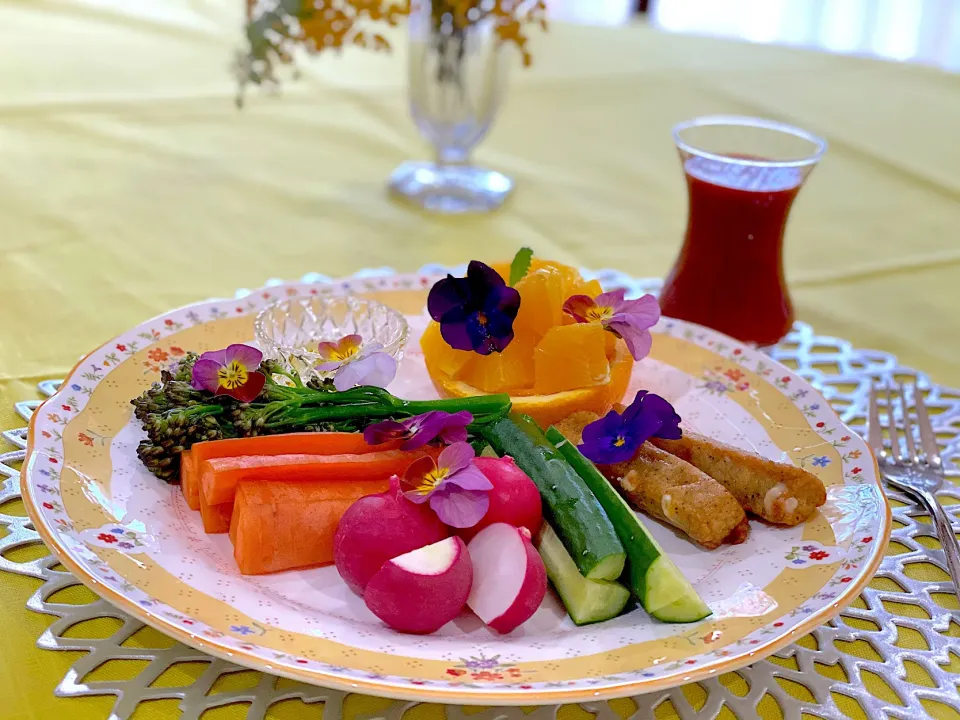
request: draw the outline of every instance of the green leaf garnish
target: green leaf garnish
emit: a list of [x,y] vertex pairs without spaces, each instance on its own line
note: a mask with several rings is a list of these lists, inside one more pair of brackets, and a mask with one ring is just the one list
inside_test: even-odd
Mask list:
[[527,274],[532,260],[533,252],[530,248],[522,247],[516,254],[511,264],[510,269],[509,285],[514,286]]

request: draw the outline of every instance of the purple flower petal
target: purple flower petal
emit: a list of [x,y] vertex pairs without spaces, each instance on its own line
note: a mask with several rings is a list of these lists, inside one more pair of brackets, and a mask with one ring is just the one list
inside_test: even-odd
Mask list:
[[220,350],[204,352],[200,356],[199,360],[211,360],[221,366],[227,365],[227,349],[220,349]]
[[452,414],[442,411],[432,411],[403,421],[408,430],[409,440],[402,445],[401,450],[412,450],[423,446],[439,437],[447,444],[466,441],[467,437],[466,427],[474,420],[472,414],[466,411],[462,411]]
[[448,486],[435,492],[430,497],[430,507],[444,524],[457,528],[466,528],[475,526],[485,515],[489,508],[489,496],[487,492],[466,490]]
[[197,360],[192,369],[191,384],[195,389],[208,391],[214,394],[219,388],[219,383],[218,374],[222,366],[213,359],[202,357]]
[[238,362],[246,368],[248,372],[253,372],[258,368],[263,358],[263,353],[258,349],[248,345],[242,344],[232,344],[226,348],[224,365],[228,365],[233,362]]
[[444,480],[443,487],[455,486],[465,490],[488,491],[494,488],[491,482],[475,464],[471,462],[467,467],[451,475]]
[[619,306],[614,307],[615,314],[621,313],[631,315],[639,325],[645,325],[649,328],[657,324],[661,316],[661,313],[658,301],[653,295],[647,294],[637,299],[622,301]]
[[396,359],[386,353],[378,352],[347,363],[338,369],[334,378],[334,386],[339,391],[344,391],[357,386],[367,385],[384,388],[396,377],[397,367]]
[[431,318],[439,322],[450,313],[459,310],[470,301],[470,283],[464,278],[456,278],[448,274],[448,276],[434,284],[428,296],[427,308]]
[[629,316],[615,316],[615,318],[605,322],[604,326],[624,340],[633,358],[638,361],[642,359],[648,355],[652,346],[652,336],[648,329],[635,324]]
[[469,443],[461,442],[446,447],[441,453],[437,460],[437,467],[448,469],[448,480],[450,476],[467,468],[475,457],[475,451]]
[[409,430],[405,423],[392,420],[387,420],[367,426],[364,430],[364,440],[369,445],[378,445],[391,440],[407,437]]
[[484,263],[476,260],[471,260],[468,265],[467,272],[467,280],[469,281],[471,290],[475,295],[482,295],[491,288],[506,287],[504,279],[494,270]]
[[441,331],[441,335],[445,342],[454,349],[465,351],[473,351],[474,347],[471,335],[467,332],[466,322],[455,322],[445,321],[440,324]]
[[626,291],[623,287],[618,289],[602,293],[598,295],[595,301],[596,305],[602,307],[609,307],[617,312],[624,303],[624,296]]
[[502,351],[513,340],[513,323],[520,305],[520,296],[517,290],[506,285],[503,279],[491,268],[477,261],[472,261],[468,267],[467,278],[456,278],[449,276],[437,282],[431,290],[428,299],[428,310],[432,318],[440,324],[441,335],[450,346],[456,349],[477,352],[484,355]]
[[440,440],[448,444],[452,444],[458,442],[463,442],[467,440],[467,426],[473,422],[474,418],[472,414],[468,411],[460,411],[456,413],[448,414],[444,420],[444,424],[439,433]]
[[642,444],[654,435],[677,440],[681,435],[679,426],[680,418],[668,401],[657,395],[641,390],[621,415],[614,410],[584,428],[580,450],[588,459],[601,464],[610,464],[627,461],[633,457]]

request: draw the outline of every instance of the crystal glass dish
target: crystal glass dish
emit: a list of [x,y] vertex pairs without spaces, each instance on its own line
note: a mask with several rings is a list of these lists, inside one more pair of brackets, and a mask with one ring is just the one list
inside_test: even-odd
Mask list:
[[381,343],[384,350],[400,362],[408,335],[408,324],[401,313],[380,303],[350,295],[322,295],[287,299],[267,306],[256,316],[254,328],[255,338],[265,357],[279,360],[298,373],[305,383],[313,379],[323,379],[328,375],[315,369],[322,360],[317,352],[318,342],[337,341],[348,335],[357,334],[362,337],[364,347],[373,342]]

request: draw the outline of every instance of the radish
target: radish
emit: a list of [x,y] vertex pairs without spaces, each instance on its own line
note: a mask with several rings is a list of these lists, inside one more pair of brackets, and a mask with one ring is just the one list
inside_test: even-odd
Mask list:
[[355,594],[362,595],[368,582],[386,561],[413,550],[438,542],[450,535],[447,529],[428,505],[418,505],[405,498],[400,490],[399,479],[395,476],[390,479],[390,487],[386,492],[363,497],[350,506],[339,521],[334,539],[334,563],[341,577]]
[[500,522],[517,527],[525,527],[533,537],[538,534],[542,523],[542,510],[540,493],[533,481],[517,466],[510,456],[499,458],[479,457],[474,460],[475,464],[494,486],[489,492],[489,510],[475,526],[454,531],[468,543],[482,528]]
[[465,604],[472,585],[473,569],[467,548],[459,537],[451,537],[441,541],[388,560],[367,584],[364,597],[367,607],[388,626],[401,632],[419,634],[432,633],[458,616]]
[[517,528],[504,523],[495,523],[480,531],[467,546],[474,569],[474,583],[466,604],[488,626],[500,633],[509,633],[530,618],[539,607],[546,593],[547,583],[546,571],[541,557],[532,544],[530,534],[525,527]]

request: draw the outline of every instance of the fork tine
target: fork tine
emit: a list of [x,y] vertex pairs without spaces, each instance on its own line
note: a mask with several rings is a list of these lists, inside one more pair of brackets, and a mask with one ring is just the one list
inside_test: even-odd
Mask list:
[[884,455],[884,447],[882,433],[882,426],[880,425],[878,405],[878,389],[876,384],[871,378],[871,383],[869,399],[868,420],[868,443],[876,455],[881,459]]
[[906,394],[902,381],[899,385],[899,397],[903,418],[903,430],[910,462],[916,463],[919,462],[919,458],[916,445]]
[[888,422],[887,427],[891,443],[891,454],[894,458],[905,459],[901,447],[895,414],[895,407],[893,399],[893,395],[890,383],[885,382],[884,387],[886,398],[886,405]]
[[942,462],[937,443],[935,434],[932,428],[922,392],[918,386],[914,384],[914,399],[921,442],[928,463],[938,468],[941,467]]

